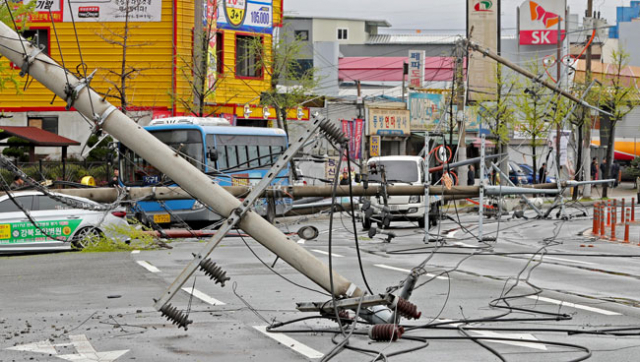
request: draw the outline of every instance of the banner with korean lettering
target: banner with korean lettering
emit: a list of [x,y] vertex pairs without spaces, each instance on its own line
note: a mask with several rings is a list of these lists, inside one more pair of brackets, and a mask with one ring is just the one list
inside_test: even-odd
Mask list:
[[[363,129],[363,125],[364,123],[362,119],[355,119],[353,120],[342,120],[342,126],[343,132],[349,140],[349,157],[352,161],[362,159],[361,152]],[[346,153],[343,157],[343,160],[347,160]]]
[[408,75],[409,87],[422,88],[424,83],[425,73],[425,57],[426,52],[423,50],[409,50],[408,69]]
[[368,128],[368,135],[385,135],[408,136],[410,135],[410,111],[403,109],[383,109],[369,108]]
[[9,244],[39,242],[47,240],[51,240],[52,237],[59,241],[67,241],[78,227],[82,221],[80,218],[75,220],[60,220],[38,221],[36,227],[30,222],[24,222],[0,224],[0,244]]
[[63,10],[65,3],[63,0],[23,0],[23,4],[28,4],[34,2],[36,3],[33,12],[29,14],[29,21],[34,23],[43,22],[63,22]]
[[100,22],[160,22],[162,19],[162,0],[113,0],[107,1],[85,0],[75,0],[71,2],[67,2],[68,6],[64,8],[64,22]]

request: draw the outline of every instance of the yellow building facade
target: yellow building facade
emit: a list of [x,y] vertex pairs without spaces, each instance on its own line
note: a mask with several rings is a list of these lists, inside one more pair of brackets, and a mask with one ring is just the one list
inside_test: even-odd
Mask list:
[[[182,0],[119,0],[111,2],[96,2],[89,7],[85,1],[80,5],[62,0],[54,0],[51,11],[41,10],[33,14],[23,35],[44,47],[44,52],[81,78],[96,71],[90,85],[113,104],[126,110],[144,124],[153,118],[190,114],[193,108],[194,38],[201,38],[195,34],[210,27],[215,32],[209,47],[218,56],[211,79],[217,79],[215,90],[206,101],[206,113],[236,118],[238,126],[249,120],[263,120],[263,108],[260,104],[260,94],[271,86],[270,71],[258,68],[247,55],[247,44],[258,39],[264,46],[264,55],[270,57],[273,31],[282,25],[283,0],[202,0],[198,2]],[[23,77],[19,92],[14,89],[6,89],[0,93],[0,124],[16,126],[36,126],[84,143],[91,131],[90,124],[74,112],[65,110],[66,102],[58,98],[36,81]],[[251,111],[248,118],[244,112],[247,104]],[[275,118],[276,112],[272,109],[270,118]],[[209,27],[212,17],[217,24]],[[202,27],[195,19],[202,19]]]

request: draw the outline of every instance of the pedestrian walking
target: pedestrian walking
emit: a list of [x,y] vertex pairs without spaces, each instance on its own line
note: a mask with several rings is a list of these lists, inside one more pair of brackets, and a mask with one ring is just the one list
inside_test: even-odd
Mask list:
[[595,157],[593,157],[591,165],[591,171],[590,169],[591,176],[591,180],[597,180],[598,178],[598,167],[597,158]]
[[539,170],[538,177],[538,183],[544,183],[546,180],[547,174],[547,170],[546,163],[543,163]]
[[467,178],[467,185],[469,186],[473,186],[475,183],[475,169],[473,165],[470,165],[469,168]]

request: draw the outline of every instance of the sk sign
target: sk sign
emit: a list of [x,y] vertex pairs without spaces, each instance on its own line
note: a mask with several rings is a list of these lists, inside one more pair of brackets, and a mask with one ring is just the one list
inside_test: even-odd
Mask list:
[[528,0],[523,3],[520,8],[520,27],[519,36],[521,45],[538,45],[557,44],[558,40],[558,26],[561,27],[561,36],[564,40],[565,33],[563,21],[563,17],[559,14],[565,13],[565,1],[549,0],[540,0],[534,1]]

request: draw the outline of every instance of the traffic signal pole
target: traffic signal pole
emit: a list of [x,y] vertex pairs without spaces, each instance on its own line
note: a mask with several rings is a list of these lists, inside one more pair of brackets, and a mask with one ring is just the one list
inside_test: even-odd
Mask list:
[[[22,67],[22,74],[29,74],[62,99],[67,100],[69,110],[72,107],[95,123],[95,127],[102,129],[116,138],[178,184],[186,191],[224,217],[228,217],[242,206],[240,201],[216,184],[206,175],[125,115],[90,88],[90,79],[79,79],[52,60],[6,25],[0,22],[0,53],[12,62]],[[283,260],[324,289],[339,297],[347,296],[358,297],[363,295],[363,291],[354,284],[334,271],[333,276],[333,290],[331,290],[330,272],[327,266],[272,225],[254,211],[249,210],[238,223],[239,227]]]

